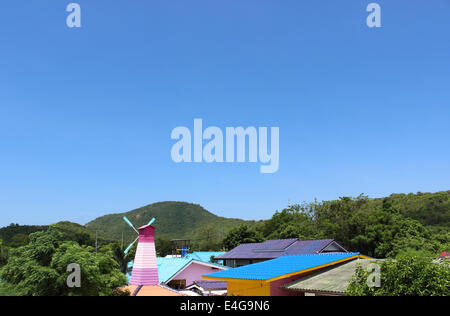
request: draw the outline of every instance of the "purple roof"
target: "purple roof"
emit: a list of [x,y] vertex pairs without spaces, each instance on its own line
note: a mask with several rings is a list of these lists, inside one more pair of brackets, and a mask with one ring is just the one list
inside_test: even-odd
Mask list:
[[[216,257],[218,259],[273,259],[285,255],[291,255],[314,254],[320,253],[325,248],[332,243],[335,242],[334,239],[312,240],[306,240],[306,241],[295,239],[284,239],[282,240],[269,240],[262,243],[252,243],[242,244],[220,256]],[[342,252],[348,252],[344,249],[338,245],[342,250]]]
[[196,285],[204,289],[205,290],[223,290],[227,289],[227,282],[225,281],[218,281],[204,280],[194,281],[193,285]]

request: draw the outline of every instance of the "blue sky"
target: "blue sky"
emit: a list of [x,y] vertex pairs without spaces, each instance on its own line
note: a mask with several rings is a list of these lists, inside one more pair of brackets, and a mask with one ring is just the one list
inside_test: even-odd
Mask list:
[[[198,203],[219,216],[264,219],[291,203],[365,194],[375,198],[393,193],[430,192],[450,189],[450,1],[378,1],[382,8],[382,28],[372,30],[366,26],[366,7],[371,1],[339,0],[308,1],[288,0],[205,0],[137,1],[78,0],[82,10],[82,29],[68,29],[65,8],[72,1],[28,0],[4,0],[0,7],[0,227],[13,222],[23,224],[46,224],[67,220],[84,223],[107,213],[126,211],[158,201],[174,200]],[[260,174],[258,164],[175,164],[171,159],[171,130],[179,125],[192,128],[194,118],[202,118],[204,126],[280,126],[280,170],[274,174]]]

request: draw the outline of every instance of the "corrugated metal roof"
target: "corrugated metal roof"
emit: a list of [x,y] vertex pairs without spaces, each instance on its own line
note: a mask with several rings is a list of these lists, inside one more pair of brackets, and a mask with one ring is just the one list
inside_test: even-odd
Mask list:
[[163,258],[157,257],[158,274],[160,283],[165,283],[181,270],[193,260],[192,258]]
[[264,242],[258,247],[254,250],[255,252],[272,251],[283,251],[288,247],[298,240],[294,238],[295,239],[290,239],[272,240],[268,240]]
[[141,286],[140,288],[137,286],[132,285],[130,286],[124,287],[123,290],[129,290],[131,294],[131,295],[138,296],[182,296],[182,294],[177,291],[174,290],[160,285],[148,286]]
[[259,280],[268,280],[285,275],[302,271],[333,263],[341,260],[345,260],[360,254],[358,253],[328,253],[324,254],[292,255],[283,256],[275,259],[249,265],[227,270],[204,275],[204,277],[211,277],[219,279],[236,279]]
[[190,254],[187,254],[187,257],[197,260],[207,263],[211,263],[211,257],[217,257],[222,255],[226,253],[226,252],[200,251],[196,252],[194,252]]
[[[211,256],[215,256],[220,255],[226,252],[194,252],[182,258],[180,257],[171,258],[163,257],[157,257],[158,277],[160,283],[165,283],[173,277],[173,276],[180,271],[188,264],[192,261],[196,261],[205,263],[219,267],[225,267],[219,263],[218,264],[210,262]],[[134,261],[131,261],[128,265],[129,269],[133,267]],[[131,275],[127,274],[128,280],[130,280]]]
[[349,284],[350,280],[355,273],[357,267],[360,266],[365,269],[369,264],[376,262],[376,260],[364,259],[357,259],[334,266],[283,286],[286,289],[296,291],[300,291],[321,292],[343,294],[345,293]]
[[205,290],[218,290],[227,289],[227,285],[226,281],[221,281],[203,280],[198,280],[200,281],[196,281],[191,285],[186,287],[188,288],[194,285],[196,285],[204,289]]
[[227,259],[231,260],[236,259],[270,259],[277,258],[284,255],[289,255],[312,254],[319,253],[330,244],[334,242],[334,239],[311,240],[283,239],[285,240],[271,240],[261,243],[252,243],[242,244],[222,255],[215,257],[218,259]]

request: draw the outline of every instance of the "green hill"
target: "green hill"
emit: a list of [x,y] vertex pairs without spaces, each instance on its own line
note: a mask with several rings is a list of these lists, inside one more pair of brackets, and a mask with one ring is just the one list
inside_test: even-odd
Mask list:
[[95,246],[96,236],[97,240],[99,246],[113,242],[115,240],[105,238],[100,234],[96,235],[96,233],[79,224],[66,221],[44,226],[32,226],[13,224],[6,227],[0,228],[0,240],[2,240],[4,245],[9,247],[16,248],[24,245],[29,242],[28,236],[33,233],[40,231],[46,231],[49,227],[53,227],[62,233],[63,239],[75,241],[81,245]]
[[185,238],[193,240],[196,238],[198,231],[205,227],[214,227],[216,231],[225,234],[232,228],[245,223],[251,225],[256,222],[237,219],[225,218],[217,216],[209,212],[199,205],[182,202],[159,202],[125,213],[107,215],[96,219],[85,226],[92,231],[97,231],[100,235],[113,239],[120,240],[123,232],[125,243],[133,241],[136,237],[136,233],[126,224],[122,218],[126,216],[134,225],[137,228],[148,223],[152,217],[158,218],[154,225],[156,229],[156,238],[166,239]]

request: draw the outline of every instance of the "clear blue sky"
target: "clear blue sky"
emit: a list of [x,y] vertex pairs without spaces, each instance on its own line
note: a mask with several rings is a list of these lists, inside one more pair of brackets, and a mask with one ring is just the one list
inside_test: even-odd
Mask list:
[[[359,0],[221,0],[151,0],[79,0],[82,10],[82,29],[70,29],[65,25],[67,0],[3,0],[0,5],[0,226],[15,222],[22,224],[45,224],[66,220],[84,223],[106,213],[126,211],[158,201],[173,200],[194,202],[221,216],[254,219],[268,218],[277,210],[296,202],[333,199],[363,193],[376,197],[397,193],[450,190],[450,0],[417,1],[378,1],[382,7],[382,29],[370,29],[365,25],[367,1]],[[170,132],[177,126],[192,127],[194,118],[202,118],[205,126],[280,126],[280,170],[274,174],[260,174],[258,164],[178,164],[172,163]]]

